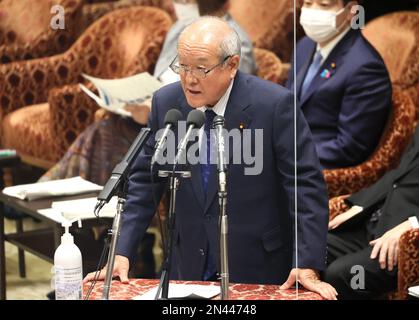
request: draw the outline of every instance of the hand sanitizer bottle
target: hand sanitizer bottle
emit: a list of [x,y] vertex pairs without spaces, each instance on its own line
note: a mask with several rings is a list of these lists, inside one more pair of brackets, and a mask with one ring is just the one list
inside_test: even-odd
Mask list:
[[81,222],[80,218],[69,221],[64,219],[61,225],[65,228],[65,232],[61,238],[61,244],[56,250],[54,256],[55,284],[55,292],[56,300],[82,300],[82,258],[80,250],[74,243],[74,238],[69,232],[69,228],[74,222],[78,220],[78,225],[81,229]]

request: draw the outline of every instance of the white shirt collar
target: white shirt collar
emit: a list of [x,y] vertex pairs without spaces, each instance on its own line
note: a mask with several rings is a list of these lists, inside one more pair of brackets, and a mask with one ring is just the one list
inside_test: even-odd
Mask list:
[[[215,106],[211,108],[217,115],[224,116],[227,105],[233,85],[234,81],[234,79],[232,79],[228,88],[224,94],[216,104]],[[210,108],[209,108],[205,106],[197,108],[197,109],[203,112]]]
[[320,52],[321,56],[322,54],[322,59],[321,63],[323,63],[328,57],[332,51],[336,46],[350,30],[351,28],[349,25],[342,33],[335,38],[323,48],[320,48],[319,44],[317,44],[316,52]]

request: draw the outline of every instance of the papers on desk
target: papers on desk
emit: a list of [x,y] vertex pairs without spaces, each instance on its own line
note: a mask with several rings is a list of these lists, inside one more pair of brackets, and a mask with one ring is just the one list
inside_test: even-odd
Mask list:
[[161,82],[147,72],[143,72],[136,75],[119,79],[103,79],[94,77],[84,74],[82,76],[94,84],[98,91],[99,96],[98,96],[82,84],[79,84],[82,90],[90,97],[95,100],[98,105],[103,108],[114,113],[125,116],[131,116],[131,113],[125,110],[124,107],[129,104],[139,104],[152,97],[152,94],[162,86]]
[[[169,299],[210,299],[220,294],[220,286],[212,285],[203,285],[173,284],[169,284],[169,293],[168,295]],[[154,300],[157,292],[158,286],[146,292],[145,294],[137,296],[132,299],[136,300]]]
[[408,294],[416,298],[419,298],[419,286],[415,286],[413,287],[409,287],[408,290]]
[[64,196],[80,194],[91,192],[100,191],[103,187],[88,181],[80,177],[74,177],[74,178],[55,180],[30,184],[20,185],[8,187],[3,189],[3,193],[9,196],[18,198],[22,200],[27,200],[29,201],[42,198],[46,198],[56,196]]
[[[52,202],[51,208],[38,210],[38,212],[46,217],[59,223],[63,222],[63,218],[70,220],[75,218],[79,218],[83,220],[95,218],[97,217],[94,214],[94,209],[98,199],[93,197],[91,198],[79,199],[75,200],[61,201]],[[116,213],[117,201],[117,197],[113,197],[102,209],[98,215],[102,218],[106,217],[109,218],[113,218]]]

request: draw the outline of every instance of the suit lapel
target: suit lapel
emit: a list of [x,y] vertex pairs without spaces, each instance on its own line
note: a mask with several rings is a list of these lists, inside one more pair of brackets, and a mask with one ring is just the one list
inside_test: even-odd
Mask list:
[[314,42],[312,43],[311,43],[309,49],[308,47],[307,54],[301,59],[303,63],[302,67],[298,70],[296,77],[296,88],[297,96],[300,97],[301,92],[301,88],[306,75],[309,68],[311,64],[316,47],[316,43]]
[[[303,97],[300,97],[301,105],[303,108],[305,103],[320,86],[331,79],[337,70],[339,66],[343,63],[345,55],[352,45],[359,33],[351,30],[343,38],[335,47],[331,52],[328,57],[324,62],[313,79],[306,92]],[[304,78],[301,79],[301,86]],[[305,76],[306,72],[302,75]]]
[[[246,77],[239,71],[236,76],[230,96],[227,105],[224,117],[225,119],[225,129],[229,132],[234,129],[241,129],[249,128],[251,121],[251,117],[246,113],[246,109],[249,108],[250,98],[248,95],[249,90]],[[213,201],[218,189],[218,181],[217,166],[213,165],[208,184],[208,192],[206,197],[205,212],[208,210]],[[233,156],[233,144],[229,142],[229,164]]]

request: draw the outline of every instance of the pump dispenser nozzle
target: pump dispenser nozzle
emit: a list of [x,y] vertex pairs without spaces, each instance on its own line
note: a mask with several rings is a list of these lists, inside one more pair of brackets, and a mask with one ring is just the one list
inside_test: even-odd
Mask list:
[[72,235],[69,233],[69,229],[75,221],[78,221],[78,227],[81,228],[82,226],[81,219],[79,218],[75,218],[71,220],[68,220],[64,218],[61,224],[64,229],[65,227],[65,231],[61,238],[62,245],[63,244],[72,244],[74,243],[74,239]]

